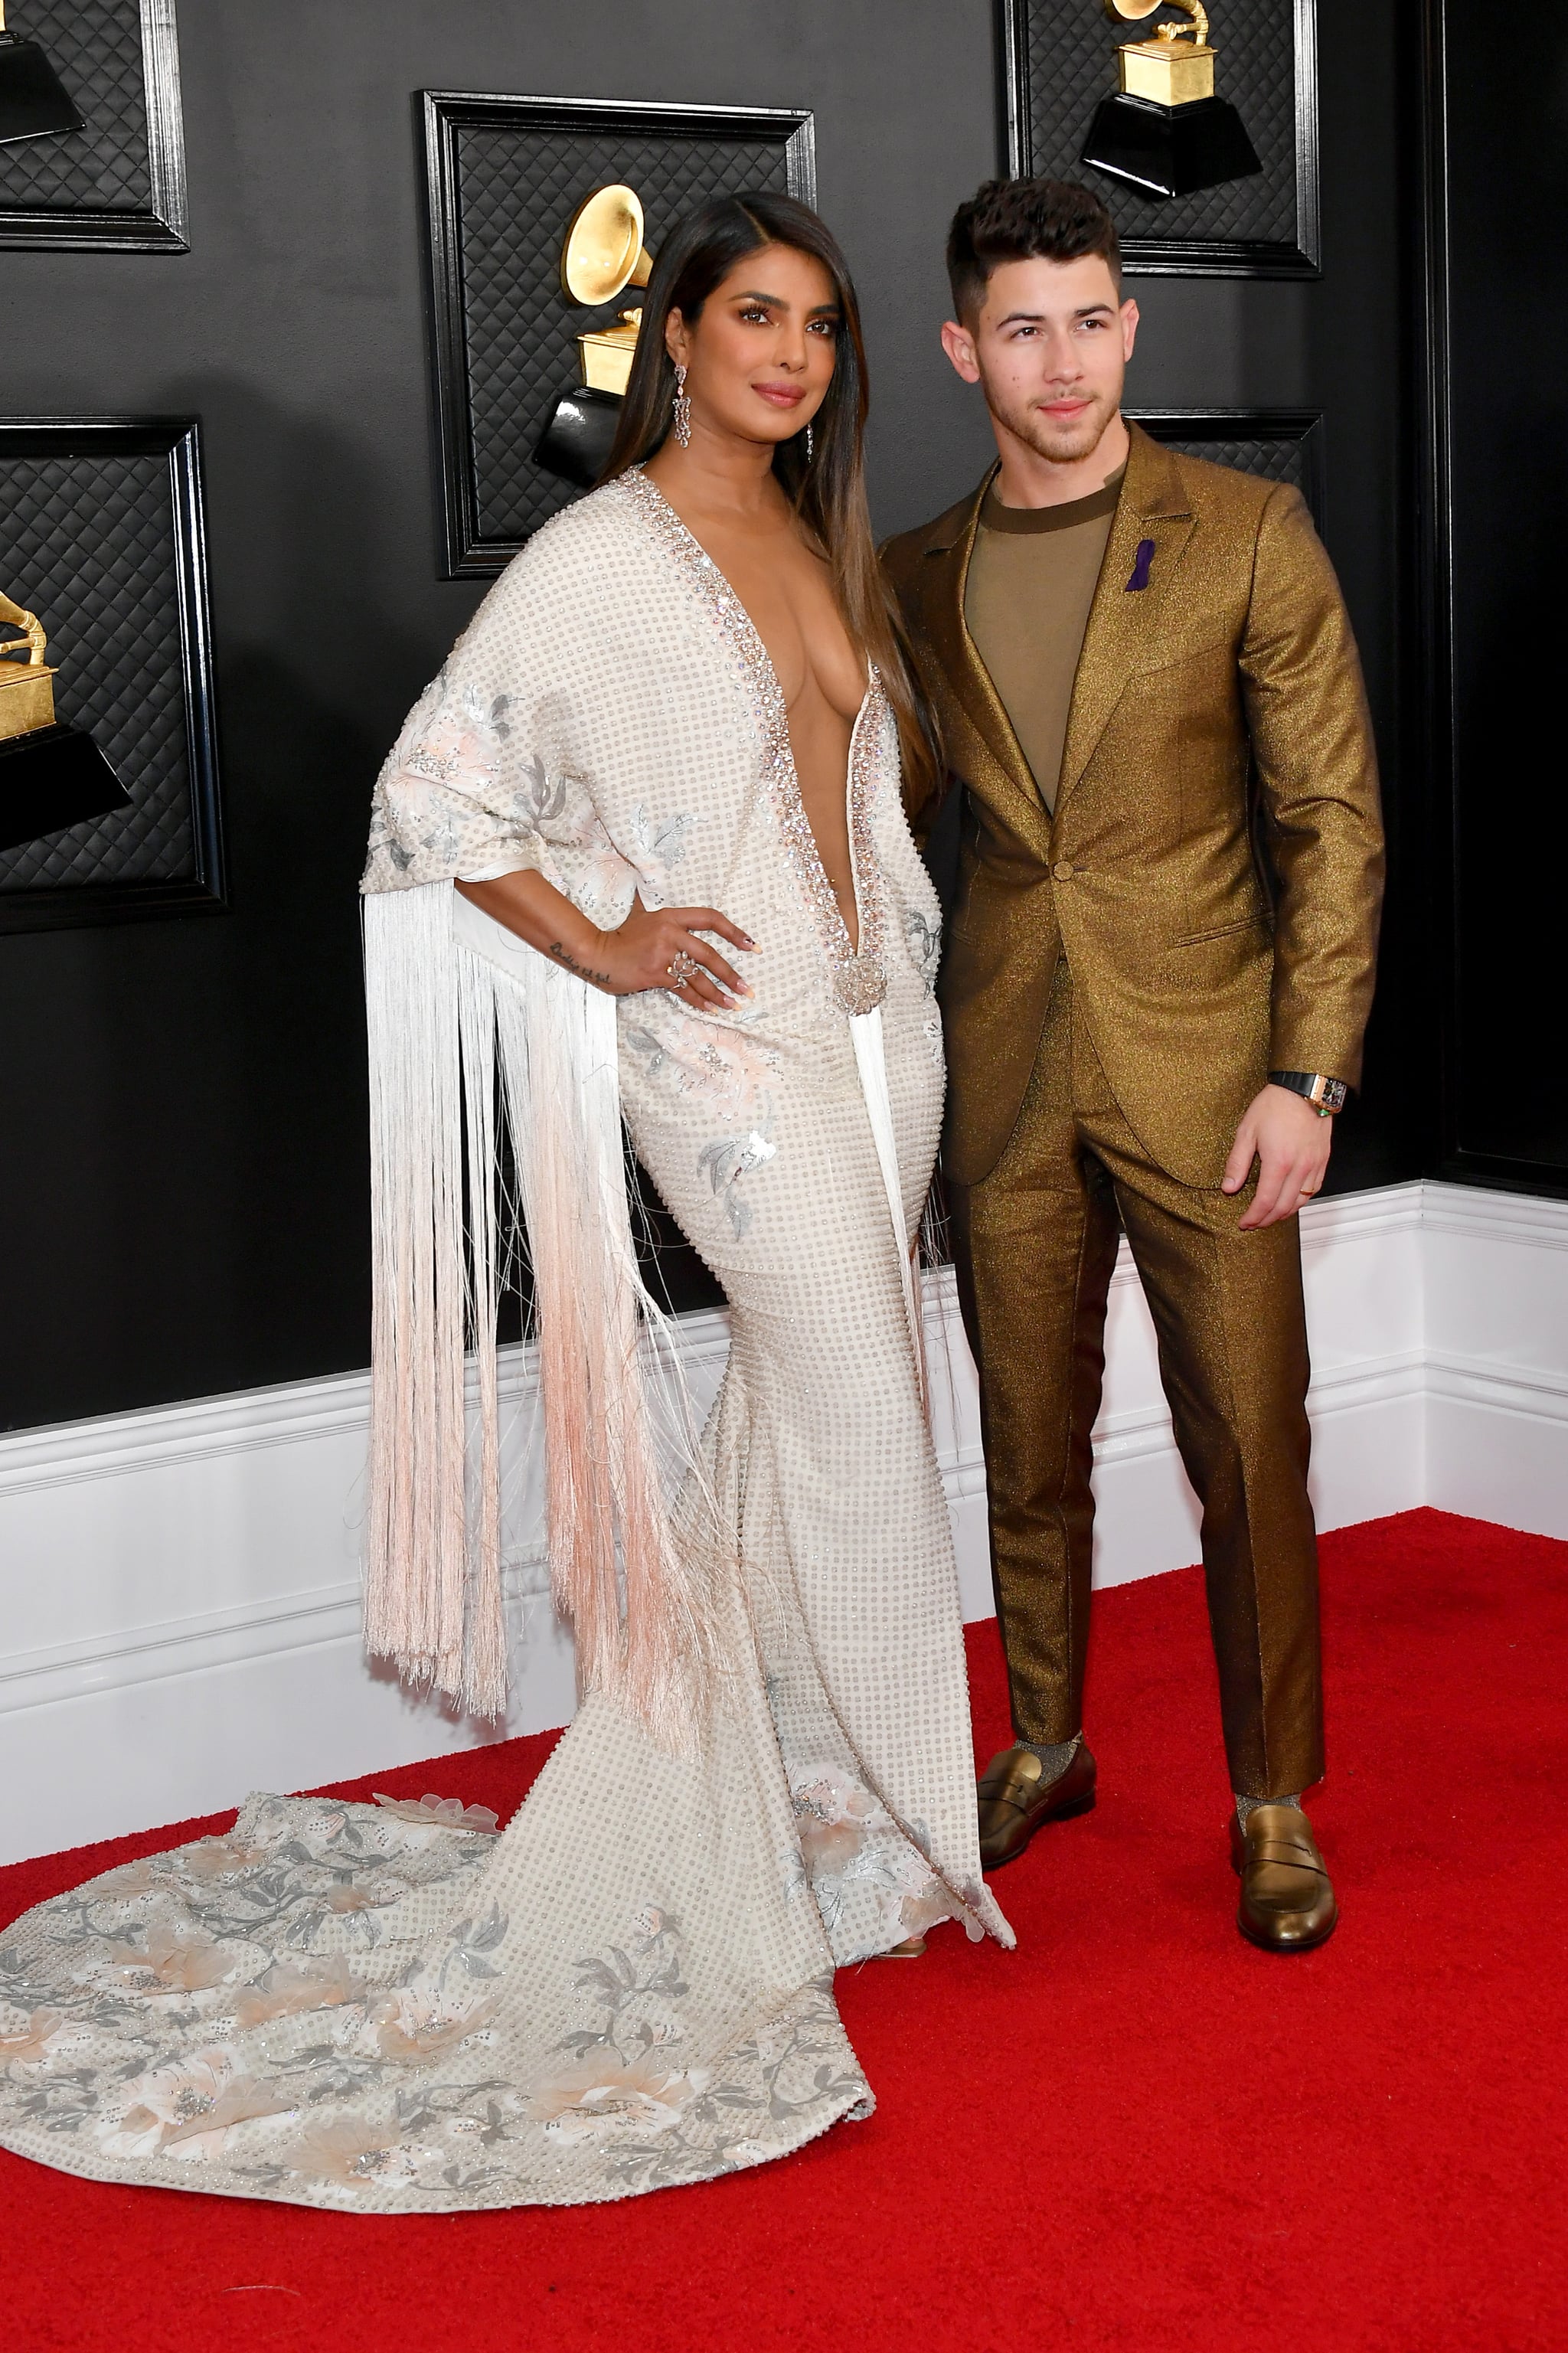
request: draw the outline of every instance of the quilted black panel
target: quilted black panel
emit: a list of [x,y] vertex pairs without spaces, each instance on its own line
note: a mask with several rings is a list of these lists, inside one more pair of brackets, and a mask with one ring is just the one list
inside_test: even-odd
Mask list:
[[1281,439],[1245,438],[1204,440],[1185,438],[1162,431],[1157,436],[1164,445],[1184,455],[1237,469],[1275,482],[1287,482],[1305,493],[1308,488],[1303,443],[1300,438]]
[[588,326],[607,324],[636,300],[635,289],[601,311],[578,309],[560,291],[559,261],[563,235],[578,204],[599,185],[624,180],[643,201],[650,251],[682,211],[721,190],[786,189],[786,157],[782,140],[531,127],[463,126],[457,134],[457,157],[473,461],[481,536],[486,541],[521,541],[577,493],[531,462],[531,450],[557,395],[580,381],[575,337]]
[[1123,40],[1151,37],[1161,21],[1187,21],[1173,9],[1132,26],[1115,25],[1096,0],[1016,0],[1025,22],[1026,81],[1019,113],[1027,129],[1032,173],[1086,181],[1104,198],[1123,238],[1269,242],[1293,249],[1297,241],[1295,0],[1215,0],[1209,37],[1217,52],[1215,92],[1237,108],[1264,168],[1262,174],[1173,200],[1147,197],[1079,161],[1097,104],[1118,89],[1116,50]]
[[5,452],[5,498],[0,505],[0,586],[37,615],[47,631],[58,717],[89,732],[132,797],[132,807],[0,854],[0,899],[36,890],[110,883],[174,883],[196,881],[174,505],[169,458],[160,453],[35,454]]
[[0,146],[0,212],[85,209],[147,213],[153,205],[144,89],[141,0],[7,0],[6,29],[41,46],[87,124],[81,132]]
[[1174,411],[1142,413],[1131,407],[1128,411],[1159,443],[1188,456],[1235,468],[1270,481],[1289,483],[1301,492],[1321,529],[1322,525],[1322,440],[1321,415],[1308,411],[1239,410],[1229,412]]

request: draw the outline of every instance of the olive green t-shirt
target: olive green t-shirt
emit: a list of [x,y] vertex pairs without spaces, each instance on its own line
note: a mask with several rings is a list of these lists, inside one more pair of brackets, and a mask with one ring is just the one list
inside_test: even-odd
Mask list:
[[996,689],[1047,810],[1053,812],[1078,663],[1121,487],[1122,469],[1097,492],[1076,501],[1037,510],[1004,507],[993,485],[984,501],[965,586],[964,613],[969,632]]

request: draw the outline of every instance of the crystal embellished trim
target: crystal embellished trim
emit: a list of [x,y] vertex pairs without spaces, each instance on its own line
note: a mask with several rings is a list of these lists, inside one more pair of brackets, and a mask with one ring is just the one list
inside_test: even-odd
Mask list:
[[866,1015],[882,1002],[888,989],[883,955],[884,907],[870,819],[876,778],[871,750],[888,709],[886,694],[874,666],[852,731],[847,782],[850,851],[859,923],[858,953],[852,944],[806,815],[790,741],[786,706],[772,660],[739,596],[653,481],[637,467],[618,479],[657,535],[687,570],[745,677],[763,743],[763,783],[771,801],[786,860],[813,918],[830,966],[838,1001],[849,1016]]

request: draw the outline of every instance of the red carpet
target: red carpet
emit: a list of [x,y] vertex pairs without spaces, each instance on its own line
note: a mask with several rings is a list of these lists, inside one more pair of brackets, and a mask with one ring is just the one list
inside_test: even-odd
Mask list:
[[[1216,2353],[1536,2353],[1568,2343],[1563,2051],[1568,1874],[1568,1546],[1424,1511],[1326,1537],[1323,1546],[1332,1775],[1311,1809],[1343,1906],[1340,1933],[1319,1953],[1286,1960],[1253,1952],[1234,1932],[1214,1682],[1195,1571],[1099,1596],[1089,1727],[1102,1767],[1099,1811],[1048,1831],[995,1883],[1021,1943],[1012,1957],[942,1932],[919,1964],[873,1964],[838,1981],[843,2011],[880,2105],[776,2168],[579,2211],[370,2220],[80,2183],[0,2155],[5,2343],[22,2348],[481,2353],[791,2348],[791,2353],[1059,2353],[1059,2348]],[[375,1778],[377,1786],[512,1807],[549,1738]],[[0,1872],[0,1916],[172,1837],[166,1830]],[[978,1744],[984,1754],[1007,1737],[994,1629],[973,1630]]]

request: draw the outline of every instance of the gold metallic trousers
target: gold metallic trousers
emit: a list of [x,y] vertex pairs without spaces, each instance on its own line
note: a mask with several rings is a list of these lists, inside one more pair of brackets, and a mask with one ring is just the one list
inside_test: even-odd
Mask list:
[[1018,1125],[994,1171],[972,1187],[950,1187],[961,1302],[980,1377],[994,1574],[1017,1738],[1057,1744],[1079,1732],[1091,1586],[1091,1431],[1101,1397],[1105,1309],[1121,1227],[1125,1229],[1157,1332],[1161,1374],[1182,1459],[1202,1505],[1202,1553],[1232,1788],[1260,1800],[1304,1790],[1323,1772],[1315,1529],[1308,1495],[1307,1349],[1297,1219],[1243,1234],[1237,1225],[1253,1187],[1235,1196],[1181,1186],[1151,1161],[1117,1108],[1061,960]]

